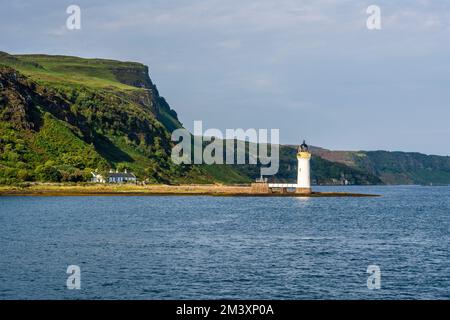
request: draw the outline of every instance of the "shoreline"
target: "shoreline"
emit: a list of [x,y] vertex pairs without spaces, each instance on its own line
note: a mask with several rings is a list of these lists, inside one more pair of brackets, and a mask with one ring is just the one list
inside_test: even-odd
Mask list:
[[381,195],[343,192],[313,192],[310,194],[304,194],[291,192],[285,193],[262,193],[252,192],[250,186],[234,185],[148,185],[144,186],[136,185],[106,185],[102,184],[86,185],[43,184],[35,184],[28,186],[0,186],[0,196],[94,196],[208,196],[231,197],[377,197]]

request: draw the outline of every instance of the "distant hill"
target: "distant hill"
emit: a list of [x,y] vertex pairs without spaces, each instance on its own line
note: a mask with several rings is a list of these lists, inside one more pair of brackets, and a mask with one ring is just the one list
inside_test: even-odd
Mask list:
[[324,149],[314,148],[313,154],[329,161],[340,163],[352,168],[366,172],[379,177],[385,184],[417,184],[428,185],[432,184],[437,185],[441,184],[450,185],[450,156],[445,156],[427,155],[419,153],[405,152],[371,151],[332,151]]
[[[170,158],[172,143],[169,136],[173,130],[182,126],[176,113],[159,93],[149,76],[148,67],[140,63],[64,56],[34,55],[11,55],[0,51],[0,184],[13,184],[25,181],[86,181],[93,170],[104,172],[112,168],[121,170],[125,168],[132,170],[140,179],[155,183],[247,183],[259,176],[259,167],[247,165],[174,165]],[[339,184],[345,181],[354,184],[409,183],[450,183],[449,158],[416,154],[376,152],[336,152],[317,148],[313,149],[312,170],[313,181],[318,184]],[[296,176],[296,146],[281,146],[280,172],[272,179],[279,181],[292,181]]]
[[[313,184],[336,185],[340,185],[345,183],[362,185],[383,184],[383,182],[378,176],[359,168],[354,168],[338,162],[330,161],[319,156],[314,153],[311,162],[311,179]],[[280,159],[279,172],[274,176],[269,178],[270,181],[283,182],[295,182],[297,178],[297,146],[280,145]],[[233,167],[239,172],[254,179],[260,176],[259,166],[243,165]]]

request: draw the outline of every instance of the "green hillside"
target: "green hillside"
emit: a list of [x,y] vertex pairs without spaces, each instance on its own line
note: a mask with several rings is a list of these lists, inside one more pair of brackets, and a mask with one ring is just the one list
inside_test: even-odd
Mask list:
[[[26,181],[54,181],[71,182],[88,181],[91,171],[105,172],[111,169],[130,169],[142,180],[152,183],[249,183],[260,175],[259,165],[174,165],[170,158],[172,143],[169,137],[172,131],[182,126],[176,113],[159,93],[149,76],[148,67],[140,63],[64,56],[34,55],[11,55],[0,51],[0,184],[14,184]],[[449,158],[408,153],[366,152],[336,152],[314,147],[312,162],[312,180],[318,184],[339,184],[345,181],[353,184],[408,183],[450,183]],[[280,146],[280,169],[277,175],[270,178],[275,181],[292,181],[296,179],[296,146]]]
[[355,169],[363,171],[379,177],[385,184],[418,184],[427,185],[431,184],[438,185],[442,184],[445,185],[450,185],[450,157],[446,156],[427,155],[419,153],[378,151],[360,151],[356,152],[348,151],[333,151],[317,148],[313,150],[313,154],[321,157],[330,161],[340,163]]
[[113,168],[121,169],[128,168],[136,172],[138,176],[151,182],[181,182],[185,181],[208,182],[214,181],[213,177],[197,168],[175,166],[170,160],[171,143],[170,131],[181,126],[176,114],[159,94],[148,75],[148,68],[142,64],[93,59],[84,59],[72,57],[34,55],[16,56],[0,53],[0,183],[14,183],[26,180],[39,181],[85,181],[93,169],[103,172]]
[[14,56],[1,52],[0,57],[1,63],[12,67],[20,71],[25,75],[40,83],[64,84],[66,86],[71,85],[75,86],[80,85],[95,88],[106,88],[126,90],[137,90],[144,87],[150,87],[151,83],[147,77],[147,67],[141,64],[132,62],[121,62],[112,60],[94,59],[87,59],[75,57],[63,56],[35,55],[18,55]]

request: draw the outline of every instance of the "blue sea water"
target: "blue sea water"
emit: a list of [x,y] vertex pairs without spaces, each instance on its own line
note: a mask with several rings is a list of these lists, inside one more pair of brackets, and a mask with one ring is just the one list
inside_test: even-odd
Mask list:
[[[247,198],[190,196],[104,197],[0,197],[0,299],[450,299],[450,187],[391,186],[353,187],[320,187],[315,189],[324,190],[376,193],[383,196],[371,198]],[[69,290],[66,286],[68,264],[81,267],[81,290]],[[378,265],[381,271],[381,288],[376,290],[367,289],[368,265]]]

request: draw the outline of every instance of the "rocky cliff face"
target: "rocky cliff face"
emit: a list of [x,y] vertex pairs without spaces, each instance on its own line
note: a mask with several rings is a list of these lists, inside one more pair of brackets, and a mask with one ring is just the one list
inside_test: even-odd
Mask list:
[[[148,75],[148,68],[140,64],[109,61],[94,62],[71,57],[27,56],[13,57],[2,52],[0,59],[0,140],[0,168],[4,169],[0,174],[0,180],[16,179],[21,169],[28,178],[39,180],[39,175],[35,172],[37,167],[45,164],[57,171],[74,171],[106,170],[110,168],[130,168],[143,177],[155,182],[167,182],[184,176],[190,172],[192,168],[174,167],[170,160],[171,145],[170,132],[181,125],[178,120],[176,114],[159,94]],[[89,159],[85,162],[81,153],[89,153]],[[80,64],[78,73],[76,62]]]
[[34,90],[34,86],[32,82],[11,68],[0,66],[0,105],[1,107],[0,120],[11,123],[11,125],[18,129],[25,129],[30,130],[35,128],[37,120],[36,111],[33,107],[32,100],[33,98],[31,94]]

